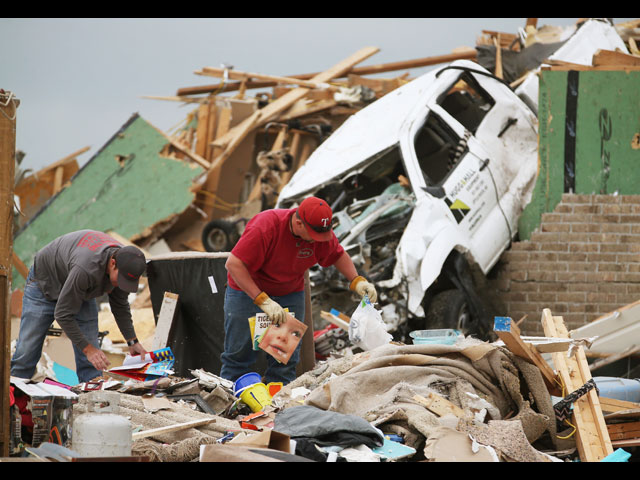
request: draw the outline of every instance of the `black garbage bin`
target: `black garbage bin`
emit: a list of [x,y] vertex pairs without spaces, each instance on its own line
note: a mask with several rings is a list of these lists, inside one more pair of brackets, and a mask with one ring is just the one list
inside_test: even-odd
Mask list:
[[[174,369],[175,375],[190,378],[190,370],[202,369],[216,375],[220,375],[221,363],[220,357],[224,349],[224,297],[227,284],[227,272],[224,266],[229,253],[177,252],[154,257],[148,261],[147,272],[152,306],[156,323],[160,312],[165,292],[171,292],[179,296],[167,345],[171,348],[176,358]],[[263,371],[266,366],[266,360],[259,355],[254,371]]]

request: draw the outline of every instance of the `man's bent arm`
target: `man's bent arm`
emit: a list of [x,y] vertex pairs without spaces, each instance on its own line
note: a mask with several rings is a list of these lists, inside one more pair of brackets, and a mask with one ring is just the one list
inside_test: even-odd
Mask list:
[[344,252],[340,258],[333,264],[339,272],[350,282],[358,275],[357,271],[350,256],[345,252]]
[[232,254],[230,254],[228,259],[225,264],[225,266],[231,276],[236,283],[251,299],[255,299],[260,294],[262,290],[258,287],[244,263],[237,257]]

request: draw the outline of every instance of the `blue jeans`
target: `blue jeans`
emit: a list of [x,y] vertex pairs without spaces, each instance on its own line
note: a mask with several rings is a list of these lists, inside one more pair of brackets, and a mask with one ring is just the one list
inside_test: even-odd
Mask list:
[[[237,380],[241,376],[252,371],[251,367],[255,363],[258,353],[267,356],[267,366],[264,376],[264,383],[275,382],[282,382],[286,385],[296,378],[296,366],[299,360],[302,342],[300,342],[286,365],[278,362],[272,356],[261,350],[257,351],[253,350],[248,319],[258,313],[262,311],[245,292],[228,287],[225,294],[224,313],[224,324],[225,332],[224,351],[221,356],[221,377],[233,381]],[[270,297],[284,308],[288,308],[299,319],[304,319],[305,309],[305,298],[304,291],[299,291],[284,296]]]
[[[30,379],[35,373],[37,364],[40,360],[47,331],[54,321],[54,314],[56,302],[47,299],[33,278],[33,266],[29,272],[24,290],[22,313],[16,349],[11,361],[11,376]],[[84,301],[75,319],[80,329],[89,342],[99,349],[98,332],[98,309],[95,299]],[[80,382],[85,382],[103,374],[94,367],[79,348],[73,345],[77,375]]]

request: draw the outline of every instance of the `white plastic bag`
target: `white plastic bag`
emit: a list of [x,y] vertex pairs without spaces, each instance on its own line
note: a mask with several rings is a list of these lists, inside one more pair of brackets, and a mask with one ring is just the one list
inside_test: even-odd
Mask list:
[[385,324],[380,314],[370,302],[369,298],[365,295],[352,315],[349,324],[349,338],[353,345],[367,351],[388,343],[392,340],[392,336],[387,332]]

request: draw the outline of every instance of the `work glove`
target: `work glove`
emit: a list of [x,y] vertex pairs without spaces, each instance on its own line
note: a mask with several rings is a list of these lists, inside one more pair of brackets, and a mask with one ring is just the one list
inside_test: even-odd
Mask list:
[[286,322],[286,313],[283,307],[269,297],[265,292],[261,292],[254,300],[254,304],[260,307],[267,315],[273,324],[278,326]]
[[377,297],[377,293],[375,288],[373,284],[369,283],[363,276],[356,276],[352,281],[349,287],[352,291],[356,292],[360,296],[368,295],[369,299],[371,303],[376,303]]

